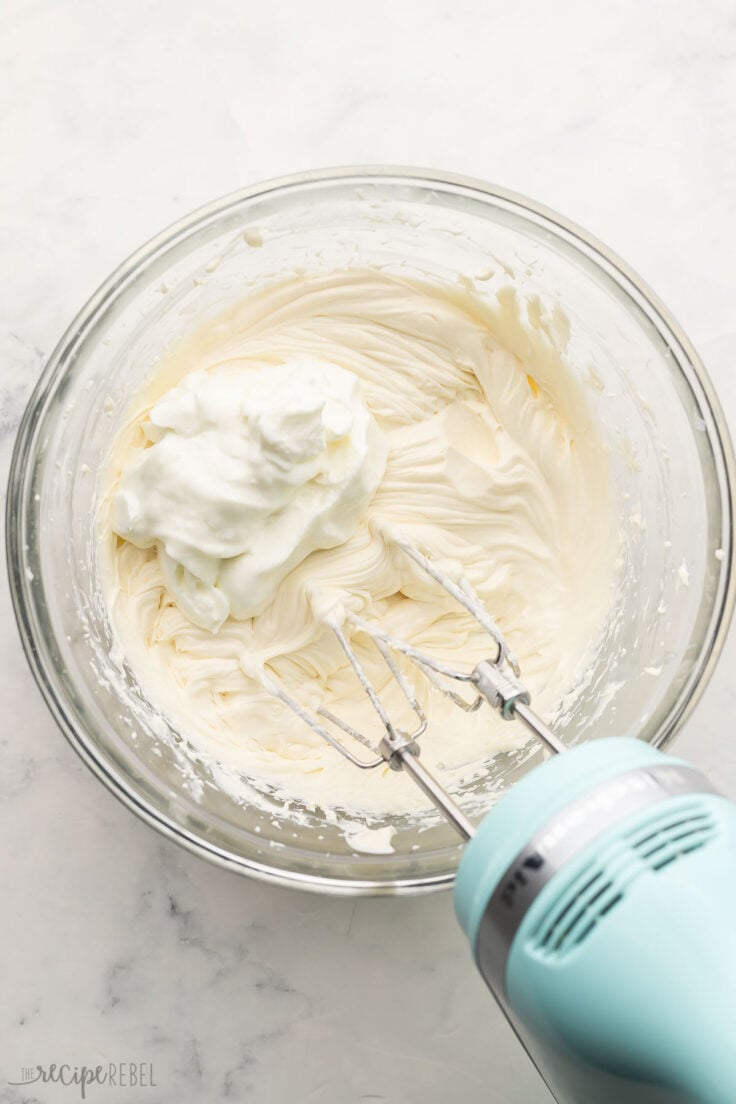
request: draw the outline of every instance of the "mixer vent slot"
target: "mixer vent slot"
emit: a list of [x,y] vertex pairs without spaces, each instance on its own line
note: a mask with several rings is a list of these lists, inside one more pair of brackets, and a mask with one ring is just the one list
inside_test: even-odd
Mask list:
[[532,945],[535,951],[549,957],[562,957],[584,941],[598,923],[622,901],[633,881],[648,872],[657,872],[707,844],[716,835],[717,827],[714,816],[696,800],[678,808],[651,813],[644,823],[640,822],[632,830],[608,844],[602,854],[586,866],[555,901],[542,918],[532,935]]
[[681,810],[678,815],[671,815],[665,823],[649,825],[630,835],[631,845],[642,861],[655,871],[661,869],[682,856],[702,847],[715,835],[716,827],[713,817],[708,810]]

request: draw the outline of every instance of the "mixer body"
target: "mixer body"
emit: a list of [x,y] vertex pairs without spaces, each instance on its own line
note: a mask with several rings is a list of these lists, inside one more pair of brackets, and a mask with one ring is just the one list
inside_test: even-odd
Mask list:
[[[572,749],[530,708],[531,699],[505,638],[467,579],[458,582],[396,533],[389,539],[422,571],[454,598],[490,637],[491,655],[466,672],[419,650],[348,610],[326,620],[384,728],[378,747],[346,720],[324,709],[313,715],[270,678],[263,685],[358,769],[370,770],[385,764],[406,771],[468,843],[458,871],[454,904],[480,970],[559,1104],[736,1104],[736,810],[693,768],[631,738],[603,739]],[[396,661],[396,653],[414,665],[432,685],[468,713],[486,703],[508,721],[521,723],[555,756],[525,776],[476,829],[459,806],[421,763],[419,742],[428,722],[412,684]],[[417,719],[413,732],[394,723],[347,636],[344,621],[372,641]]]
[[454,892],[457,914],[470,939],[479,968],[556,1099],[562,1104],[728,1104],[736,1102],[736,810],[693,768],[632,739],[612,739],[589,744],[551,760],[530,774],[490,813],[467,848]]

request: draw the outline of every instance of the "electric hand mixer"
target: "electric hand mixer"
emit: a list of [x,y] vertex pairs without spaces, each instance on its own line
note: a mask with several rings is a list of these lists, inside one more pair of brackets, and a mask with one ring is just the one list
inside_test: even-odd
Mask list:
[[[373,640],[419,721],[413,733],[394,726],[337,618],[329,622],[385,731],[378,747],[345,721],[323,709],[317,718],[273,683],[269,689],[360,770],[387,764],[407,772],[469,844],[459,867],[454,896],[456,913],[472,947],[477,966],[557,1100],[566,1104],[733,1104],[736,1100],[736,810],[697,770],[632,738],[603,738],[569,750],[530,708],[530,698],[501,632],[469,584],[455,582],[410,544],[395,538],[400,548],[473,616],[492,639],[496,655],[467,672],[458,671],[396,639],[349,611],[344,616]],[[508,720],[519,720],[555,755],[521,780],[476,829],[420,761],[418,741],[427,723],[413,689],[393,656],[402,652],[462,709],[475,710],[486,702]],[[367,759],[334,735],[324,720],[373,753]],[[467,683],[476,695],[470,702],[450,687],[453,681]]]

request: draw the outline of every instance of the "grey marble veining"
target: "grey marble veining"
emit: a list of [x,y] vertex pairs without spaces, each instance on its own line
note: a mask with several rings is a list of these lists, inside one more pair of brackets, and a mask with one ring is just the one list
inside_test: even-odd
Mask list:
[[[0,464],[6,473],[17,423],[40,369],[69,320],[110,270],[152,233],[212,197],[266,177],[315,166],[379,161],[440,167],[491,179],[557,208],[601,237],[642,273],[688,330],[711,371],[732,425],[736,426],[734,266],[736,251],[736,19],[726,0],[601,4],[572,0],[511,5],[494,0],[375,0],[367,6],[327,0],[256,3],[233,0],[94,3],[73,0],[5,0],[0,48]],[[0,581],[0,839],[0,1100],[12,1104],[77,1100],[72,1090],[47,1085],[24,1090],[8,1085],[31,1062],[153,1062],[156,1089],[88,1091],[92,1101],[403,1104],[461,1099],[468,1104],[542,1104],[550,1099],[474,971],[446,895],[406,900],[332,900],[262,886],[215,869],[162,840],[115,802],[81,764],[55,728],[25,667],[4,577]],[[715,677],[677,747],[736,797],[734,636]]]

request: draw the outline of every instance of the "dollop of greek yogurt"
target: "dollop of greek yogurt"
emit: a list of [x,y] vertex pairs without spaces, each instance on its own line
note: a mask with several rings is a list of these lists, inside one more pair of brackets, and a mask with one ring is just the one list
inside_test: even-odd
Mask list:
[[336,547],[347,541],[385,473],[387,442],[366,406],[358,378],[338,365],[313,359],[298,359],[253,370],[225,364],[192,373],[155,403],[143,428],[148,444],[123,468],[113,504],[114,532],[140,548],[157,547],[164,582],[181,611],[192,623],[215,634],[229,616],[243,621],[265,610],[287,574],[312,552]]

